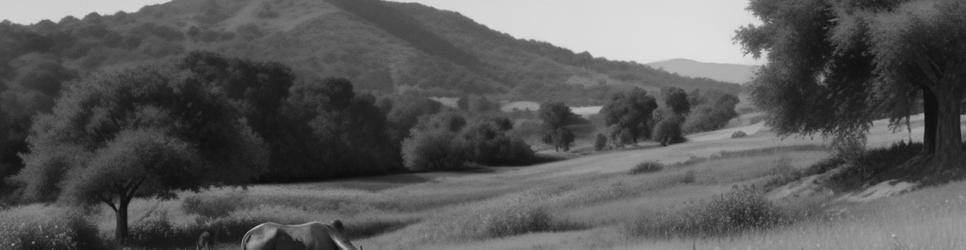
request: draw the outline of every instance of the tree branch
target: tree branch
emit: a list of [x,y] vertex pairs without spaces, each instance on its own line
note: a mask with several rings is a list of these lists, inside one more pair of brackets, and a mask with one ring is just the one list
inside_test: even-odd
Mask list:
[[128,190],[124,193],[125,197],[129,198],[133,197],[136,192],[139,188],[142,183],[144,182],[145,178],[139,178],[136,182],[132,182],[125,188]]
[[98,195],[99,200],[107,204],[113,211],[117,212],[118,210],[117,206],[115,205],[109,195],[101,194]]

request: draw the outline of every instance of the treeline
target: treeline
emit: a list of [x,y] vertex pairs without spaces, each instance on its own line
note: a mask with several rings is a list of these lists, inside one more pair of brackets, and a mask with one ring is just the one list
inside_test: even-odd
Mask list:
[[[19,126],[4,126],[4,135],[23,133],[16,138],[6,138],[3,148],[13,150],[10,161],[4,161],[4,177],[19,173],[10,184],[22,186],[35,183],[29,175],[41,168],[60,168],[86,164],[86,160],[49,160],[45,152],[67,152],[84,151],[92,155],[118,135],[156,123],[167,122],[176,124],[194,122],[202,116],[193,104],[212,101],[201,97],[194,101],[181,98],[177,93],[208,96],[225,102],[211,105],[227,116],[234,114],[242,121],[239,133],[250,130],[257,145],[265,150],[264,169],[254,177],[263,182],[307,181],[341,177],[385,174],[413,170],[457,169],[467,162],[492,165],[516,165],[529,163],[534,157],[529,145],[509,135],[514,123],[507,118],[495,116],[479,116],[455,109],[449,111],[437,102],[413,93],[381,97],[356,91],[350,81],[340,78],[315,79],[311,78],[297,79],[288,67],[278,63],[248,61],[206,52],[194,52],[174,62],[92,75],[74,83],[59,95],[49,96],[46,108],[36,110],[37,119],[25,114],[13,120],[5,114],[2,124],[14,124]],[[453,152],[444,166],[427,167],[422,161],[439,161],[427,147],[426,140],[438,140],[446,139],[444,148]],[[75,126],[62,132],[69,137],[46,140],[50,126]],[[196,138],[201,133],[220,128],[203,126],[184,131],[186,137]],[[474,110],[493,110],[489,102],[478,97],[471,101]],[[75,150],[40,150],[48,145],[79,145]],[[145,86],[145,82],[168,82],[155,87]],[[35,190],[58,190],[53,185]],[[201,88],[194,94],[184,88]]]
[[609,146],[616,147],[632,144],[637,144],[641,141],[650,140],[666,146],[686,141],[685,134],[722,129],[730,120],[738,116],[735,107],[739,102],[738,97],[713,90],[707,91],[694,90],[689,93],[680,88],[664,88],[658,97],[640,88],[633,88],[628,91],[612,94],[599,113],[589,118],[598,122],[586,120],[578,116],[566,105],[560,102],[543,103],[537,116],[541,121],[540,131],[543,135],[541,141],[553,146],[555,150],[569,151],[576,140],[575,129],[577,125],[589,122],[597,124],[599,133],[592,137],[595,150],[603,150]]

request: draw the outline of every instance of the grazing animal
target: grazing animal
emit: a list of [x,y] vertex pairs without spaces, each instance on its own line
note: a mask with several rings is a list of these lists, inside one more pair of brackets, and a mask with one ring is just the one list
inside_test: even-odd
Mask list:
[[330,225],[325,224],[318,222],[313,222],[297,225],[284,225],[270,222],[261,224],[248,231],[243,238],[242,243],[242,250],[354,250],[358,249],[343,235],[344,228],[341,221],[336,220]]
[[196,249],[199,250],[213,250],[214,238],[213,234],[208,231],[205,231],[200,235],[196,245]]

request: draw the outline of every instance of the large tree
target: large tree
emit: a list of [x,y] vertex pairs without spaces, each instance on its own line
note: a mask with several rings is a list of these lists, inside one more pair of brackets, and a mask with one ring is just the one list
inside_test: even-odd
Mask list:
[[96,75],[73,86],[57,101],[52,113],[39,116],[33,125],[29,139],[30,153],[24,155],[26,166],[15,178],[23,184],[26,198],[37,200],[59,199],[63,201],[85,204],[104,203],[116,213],[116,238],[122,242],[127,236],[127,208],[134,197],[173,197],[175,190],[191,190],[220,185],[243,185],[253,179],[266,165],[267,154],[260,139],[248,126],[243,116],[223,93],[210,90],[202,80],[176,70],[144,67]]
[[924,150],[921,155],[905,166],[923,165],[945,169],[963,166],[965,156],[962,147],[959,117],[959,108],[966,80],[963,69],[966,62],[966,26],[961,25],[966,19],[966,3],[954,0],[901,0],[879,1],[821,0],[763,0],[751,2],[749,9],[763,21],[763,25],[739,28],[736,38],[744,45],[747,52],[759,57],[766,52],[769,63],[762,68],[753,84],[753,98],[758,106],[766,111],[770,122],[779,132],[787,135],[793,133],[836,135],[865,133],[875,118],[890,117],[895,124],[916,109],[912,107],[921,100],[925,116]]
[[652,114],[658,107],[656,100],[643,89],[639,88],[634,88],[629,91],[615,94],[611,97],[610,101],[602,108],[601,112],[604,116],[606,125],[611,127],[611,137],[616,144],[618,142],[626,144],[631,143],[637,143],[640,138],[648,139],[651,134]]

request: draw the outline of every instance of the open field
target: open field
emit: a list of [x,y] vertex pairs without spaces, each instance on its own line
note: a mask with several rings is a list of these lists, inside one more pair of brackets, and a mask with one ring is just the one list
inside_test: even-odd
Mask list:
[[[862,204],[843,204],[806,210],[814,214],[806,219],[767,230],[733,234],[727,237],[644,237],[631,232],[635,224],[698,205],[743,186],[762,186],[789,169],[802,169],[830,156],[819,138],[779,138],[759,124],[693,135],[689,143],[665,147],[645,145],[635,148],[599,153],[573,159],[520,168],[498,167],[465,172],[412,174],[313,183],[253,186],[246,189],[219,189],[183,194],[176,200],[137,200],[131,207],[131,228],[166,221],[171,231],[203,225],[221,232],[221,249],[235,249],[242,233],[253,224],[267,220],[290,223],[312,220],[343,220],[356,243],[370,249],[687,249],[864,249],[960,249],[966,246],[966,239],[956,234],[966,231],[965,183],[956,183]],[[909,137],[904,133],[894,134],[879,123],[870,136],[870,146],[883,146]],[[104,234],[113,232],[113,214],[104,207],[92,218]],[[657,173],[630,174],[636,164],[653,160],[667,166]],[[749,132],[749,138],[731,139],[723,135],[738,130]],[[921,130],[913,129],[911,138],[917,138]],[[739,152],[721,155],[722,151]]]

